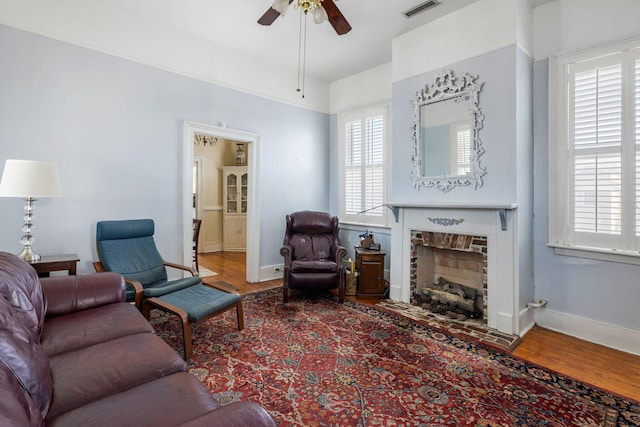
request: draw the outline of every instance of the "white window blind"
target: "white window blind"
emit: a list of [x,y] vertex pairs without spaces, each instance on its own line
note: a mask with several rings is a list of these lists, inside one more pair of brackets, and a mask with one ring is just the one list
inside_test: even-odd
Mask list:
[[457,175],[464,175],[471,172],[470,155],[471,157],[471,133],[469,124],[466,124],[455,127],[456,137],[456,166],[450,170],[457,170]]
[[557,108],[558,122],[550,151],[550,239],[552,244],[569,247],[593,248],[602,251],[640,252],[640,151],[637,147],[640,142],[640,58],[637,46],[629,48],[606,53],[599,51],[590,58],[582,54],[577,58],[564,58],[557,63],[558,81]]
[[360,223],[386,225],[386,208],[380,205],[384,204],[386,184],[385,179],[386,123],[386,109],[382,108],[343,115],[342,128],[343,136],[341,150],[343,157],[343,171],[341,190],[341,219]]

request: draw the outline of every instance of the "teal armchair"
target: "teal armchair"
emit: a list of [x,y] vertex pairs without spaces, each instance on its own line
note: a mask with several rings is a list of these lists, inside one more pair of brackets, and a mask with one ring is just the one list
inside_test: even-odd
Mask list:
[[[135,303],[148,320],[151,310],[156,308],[181,317],[185,359],[189,359],[192,354],[191,324],[211,318],[223,312],[235,308],[237,315],[238,330],[242,330],[244,326],[241,296],[216,287],[215,284],[203,283],[196,270],[190,267],[164,261],[157,249],[153,237],[155,229],[154,221],[150,219],[136,219],[132,220],[102,221],[97,223],[96,234],[96,244],[99,260],[93,264],[96,271],[108,271],[120,273],[127,284],[127,300]],[[167,267],[189,272],[190,276],[172,280],[168,280]]]

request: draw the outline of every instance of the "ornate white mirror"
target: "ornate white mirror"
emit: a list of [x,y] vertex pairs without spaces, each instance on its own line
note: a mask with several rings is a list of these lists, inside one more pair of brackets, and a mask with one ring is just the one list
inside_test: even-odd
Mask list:
[[478,76],[465,73],[459,83],[451,70],[442,69],[436,76],[434,83],[426,85],[416,93],[416,99],[412,101],[414,118],[412,129],[412,137],[414,144],[412,159],[413,168],[410,175],[414,188],[431,187],[447,192],[458,186],[474,185],[476,189],[483,185],[482,176],[486,175],[486,169],[480,163],[480,156],[485,152],[479,137],[479,132],[482,127],[484,117],[479,108],[479,94],[483,84],[474,82]]

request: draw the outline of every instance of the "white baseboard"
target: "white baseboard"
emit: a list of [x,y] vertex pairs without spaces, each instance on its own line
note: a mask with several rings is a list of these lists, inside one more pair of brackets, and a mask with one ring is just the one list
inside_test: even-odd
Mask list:
[[218,252],[222,251],[222,244],[223,243],[220,242],[216,243],[206,243],[202,244],[201,249],[202,253],[205,253]]
[[260,267],[259,274],[259,281],[262,282],[271,280],[282,279],[283,277],[283,271],[284,267],[283,264],[279,264],[275,265],[267,266]]
[[539,309],[535,311],[535,320],[538,325],[545,328],[571,336],[618,350],[636,355],[640,355],[640,331],[621,327],[580,317],[546,309]]
[[519,336],[522,337],[530,330],[535,326],[535,314],[534,309],[528,308],[523,309],[519,314]]

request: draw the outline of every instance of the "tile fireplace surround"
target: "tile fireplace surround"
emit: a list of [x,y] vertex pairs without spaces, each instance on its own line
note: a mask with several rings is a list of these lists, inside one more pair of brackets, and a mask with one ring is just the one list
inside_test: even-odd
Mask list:
[[517,204],[456,206],[389,203],[394,213],[391,237],[391,246],[390,299],[410,304],[411,296],[412,268],[415,252],[412,248],[412,237],[421,232],[442,233],[486,237],[486,326],[504,334],[517,335],[529,323],[529,319],[520,319],[519,296],[520,281],[518,263],[519,257],[517,217]]

